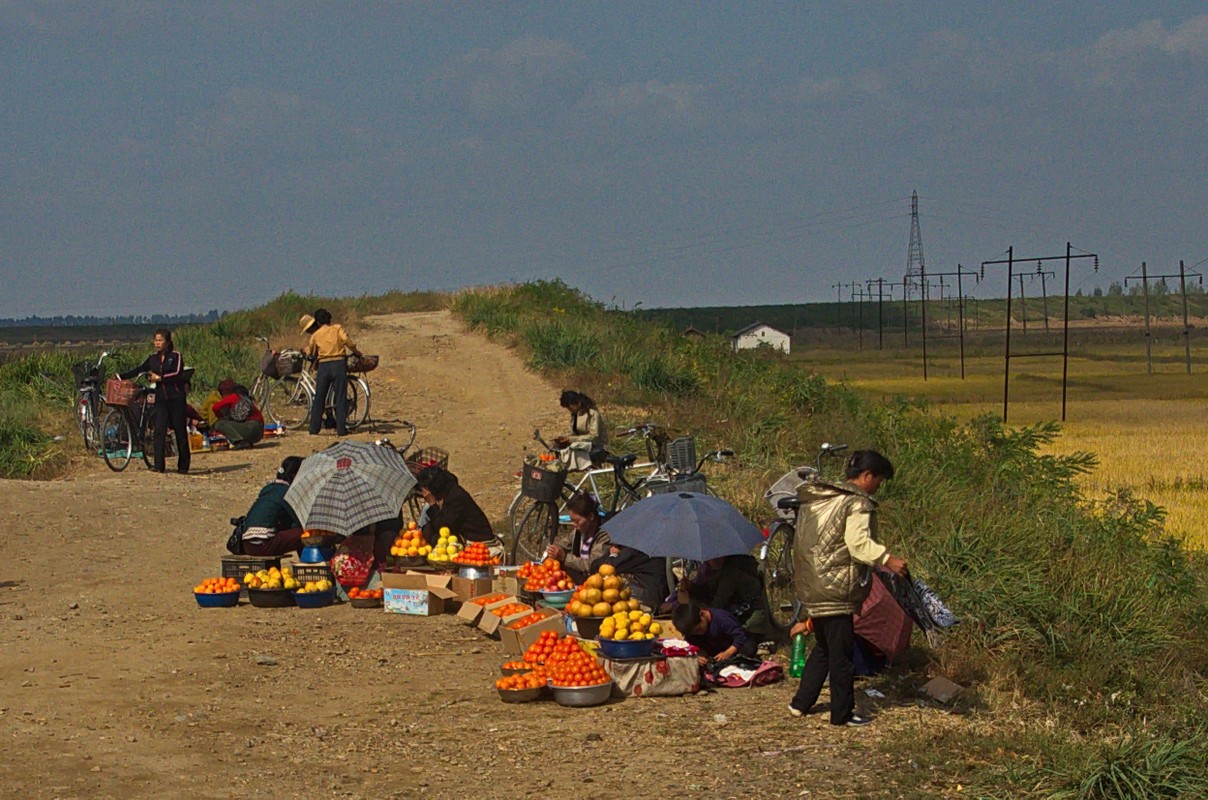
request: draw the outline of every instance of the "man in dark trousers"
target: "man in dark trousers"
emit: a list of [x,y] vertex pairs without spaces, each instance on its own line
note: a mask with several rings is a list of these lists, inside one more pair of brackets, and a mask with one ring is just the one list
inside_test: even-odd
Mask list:
[[[872,566],[883,566],[900,575],[906,575],[906,561],[890,554],[877,540],[877,503],[872,497],[884,481],[892,478],[895,470],[887,458],[873,450],[855,451],[847,462],[845,482],[835,484],[819,481],[802,485],[793,555],[796,595],[812,622],[816,642],[807,659],[798,690],[790,704],[790,712],[794,717],[809,713],[829,675],[830,683],[830,724],[856,727],[866,725],[872,720],[855,712],[853,668],[854,642],[853,619],[871,590]],[[794,636],[807,630],[805,622],[798,622],[789,633]]]

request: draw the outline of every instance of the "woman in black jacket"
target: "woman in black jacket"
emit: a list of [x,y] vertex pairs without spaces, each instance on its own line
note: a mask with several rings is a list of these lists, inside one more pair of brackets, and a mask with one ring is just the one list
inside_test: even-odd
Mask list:
[[155,386],[155,408],[152,413],[153,424],[154,472],[165,472],[165,449],[167,429],[170,425],[174,431],[177,451],[177,472],[187,475],[190,465],[190,447],[187,424],[187,384],[183,355],[174,349],[170,330],[162,328],[155,331],[154,339],[155,352],[136,368],[117,374],[122,380],[129,380],[138,375],[146,373],[149,379]]
[[482,541],[502,552],[502,542],[495,536],[488,518],[469,493],[461,486],[454,474],[439,467],[434,466],[423,469],[417,476],[417,483],[427,504],[427,520],[422,528],[425,540],[431,545],[435,545],[441,528],[446,528],[463,541]]

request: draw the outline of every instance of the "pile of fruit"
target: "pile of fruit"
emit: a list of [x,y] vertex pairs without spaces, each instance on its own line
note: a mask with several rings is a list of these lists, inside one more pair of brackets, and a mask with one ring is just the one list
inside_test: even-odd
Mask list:
[[381,600],[384,593],[383,589],[364,589],[353,587],[346,592],[350,600],[356,599]]
[[619,641],[652,639],[661,634],[662,630],[660,623],[653,621],[650,615],[639,610],[624,612],[618,612],[606,618],[600,625],[599,638]]
[[544,688],[548,682],[548,677],[539,666],[529,671],[499,678],[495,683],[496,688],[505,691],[509,691]]
[[565,658],[551,667],[547,667],[551,684],[556,687],[576,687],[597,686],[611,681],[611,679],[601,666],[596,658],[577,646],[575,651],[567,654]]
[[502,564],[501,559],[492,556],[485,542],[471,542],[464,550],[453,557],[451,562],[462,566],[485,567]]
[[194,587],[195,594],[225,594],[240,591],[240,584],[234,578],[207,578],[200,584]]
[[538,612],[533,612],[507,625],[508,630],[517,630],[549,618],[548,615]]
[[322,593],[332,591],[333,583],[329,580],[324,579],[317,581],[309,581],[296,590],[298,594]]
[[410,558],[427,557],[433,548],[426,543],[416,523],[413,521],[409,523],[408,528],[400,532],[390,549],[390,555],[399,558]]
[[513,615],[518,613],[532,611],[532,607],[526,604],[517,602],[511,602],[490,610],[490,613],[501,618]]
[[502,664],[502,669],[507,670],[519,670],[528,671],[533,669],[535,665],[521,660],[512,660]]
[[451,534],[450,529],[442,526],[439,531],[439,537],[435,546],[427,556],[430,562],[438,564],[449,564],[456,555],[462,550],[462,546],[457,536]]
[[543,664],[547,671],[551,672],[561,664],[571,661],[578,661],[582,655],[594,660],[595,657],[583,649],[577,638],[566,636],[557,639],[549,654],[545,656]]
[[244,574],[243,583],[248,589],[267,590],[292,590],[300,588],[300,583],[294,578],[291,570],[288,566],[282,569],[274,567]]
[[518,571],[518,577],[526,580],[524,590],[529,592],[569,590],[575,588],[575,583],[563,569],[561,564],[553,559],[546,559],[542,562],[527,562]]
[[558,453],[547,451],[537,455],[529,454],[525,459],[525,463],[548,471],[557,472],[565,471],[565,466],[562,462]]
[[505,593],[495,593],[493,594],[472,599],[470,602],[475,605],[483,606],[484,607],[503,600],[510,596]]
[[577,589],[566,606],[566,612],[575,617],[606,617],[623,612],[639,611],[640,603],[632,597],[626,581],[616,574],[614,566],[602,563],[597,573],[588,577],[582,586]]
[[543,665],[553,654],[559,641],[559,634],[553,631],[543,631],[537,640],[531,644],[522,657],[524,662],[530,665]]

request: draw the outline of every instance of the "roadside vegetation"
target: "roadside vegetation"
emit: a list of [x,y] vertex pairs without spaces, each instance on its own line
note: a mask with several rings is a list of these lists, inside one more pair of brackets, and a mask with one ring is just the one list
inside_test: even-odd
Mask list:
[[961,421],[906,400],[870,401],[781,357],[752,352],[734,353],[720,335],[694,341],[595,303],[559,282],[462,293],[452,308],[472,325],[519,348],[532,367],[598,398],[604,407],[695,433],[708,447],[727,445],[737,450],[739,466],[713,483],[756,520],[770,517],[759,494],[792,464],[808,463],[820,442],[830,440],[879,449],[893,458],[899,475],[884,491],[885,536],[956,610],[963,620],[936,649],[921,652],[941,673],[971,688],[959,705],[976,723],[961,732],[920,729],[910,740],[885,745],[906,767],[898,777],[934,780],[936,770],[980,796],[1183,797],[1208,795],[1208,731],[1202,722],[1208,707],[1204,678],[1208,665],[1208,591],[1203,580],[1204,559],[1163,531],[1163,510],[1126,492],[1087,497],[1077,481],[1097,467],[1092,453],[1049,453],[1060,432],[1051,422],[1009,429],[987,414]]
[[[885,684],[896,702],[908,703],[930,667],[969,687],[957,702],[967,725],[920,727],[913,736],[881,741],[887,757],[901,764],[899,780],[933,786],[939,776],[973,796],[1111,798],[1208,796],[1208,694],[1208,591],[1204,580],[1205,558],[1165,531],[1163,510],[1138,493],[1087,488],[1098,467],[1094,454],[1063,448],[1057,426],[1042,421],[1011,428],[973,407],[953,416],[906,398],[908,392],[882,391],[825,377],[797,359],[756,352],[734,353],[720,334],[687,340],[674,328],[611,309],[556,281],[441,295],[405,294],[341,300],[286,294],[260,309],[230,314],[211,324],[176,330],[177,343],[196,369],[199,390],[230,374],[251,382],[261,349],[255,335],[269,335],[275,346],[298,343],[296,319],[324,304],[346,325],[375,313],[450,307],[471,326],[517,348],[531,368],[596,397],[615,423],[651,420],[697,436],[701,449],[729,446],[739,453],[734,467],[709,474],[712,485],[758,522],[772,516],[760,497],[766,487],[792,466],[811,462],[822,440],[880,449],[894,460],[899,476],[883,490],[885,538],[953,607],[963,621],[932,650],[918,636],[905,682]],[[80,449],[70,417],[72,356],[49,354],[0,364],[0,476],[53,476]],[[146,347],[117,354],[115,365],[128,366],[144,358]]]

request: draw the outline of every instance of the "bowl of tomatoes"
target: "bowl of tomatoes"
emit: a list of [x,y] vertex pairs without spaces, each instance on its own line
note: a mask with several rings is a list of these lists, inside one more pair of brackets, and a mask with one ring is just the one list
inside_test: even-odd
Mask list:
[[354,587],[347,590],[350,605],[355,608],[379,608],[383,606],[383,590],[379,588],[375,589],[366,589]]

